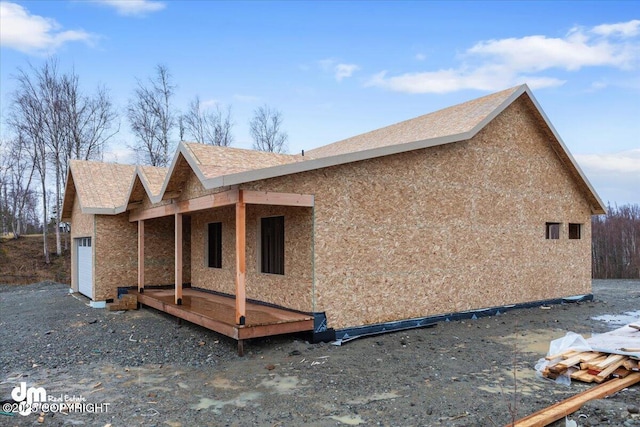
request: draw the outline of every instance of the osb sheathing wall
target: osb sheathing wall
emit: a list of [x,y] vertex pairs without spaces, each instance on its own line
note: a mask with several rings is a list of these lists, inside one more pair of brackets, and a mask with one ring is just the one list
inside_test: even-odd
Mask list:
[[[590,209],[583,195],[549,144],[549,136],[541,130],[528,102],[521,98],[506,109],[471,140],[278,178],[256,182],[241,188],[315,194],[314,240],[315,287],[313,311],[327,311],[329,327],[338,328],[590,293]],[[563,223],[560,240],[545,240],[546,221]],[[582,223],[582,239],[568,240],[568,224]]]
[[125,212],[118,215],[96,215],[96,238],[93,242],[93,248],[95,256],[94,269],[94,301],[102,301],[117,297],[117,287],[137,286],[137,224],[129,222],[129,214]]
[[[137,254],[138,239],[136,222],[129,222],[129,212],[114,216],[100,215],[96,216],[96,232],[99,237],[95,240],[94,249],[97,261],[94,266],[95,278],[95,291],[94,300],[98,301],[117,297],[117,287],[137,286],[137,273],[138,269]],[[145,285],[166,285],[174,283],[174,218],[170,216],[145,221]],[[189,222],[188,217],[185,221],[183,245],[183,282],[187,284],[190,280],[190,243]]]
[[76,196],[73,203],[71,223],[72,224],[71,231],[71,263],[72,267],[71,282],[71,289],[78,293],[78,279],[77,274],[78,270],[77,259],[77,251],[74,239],[82,237],[90,237],[94,241],[94,214],[82,214],[78,197]]
[[145,243],[144,247],[145,257],[145,285],[155,286],[156,285],[169,285],[174,283],[174,264],[175,250],[174,216],[168,216],[147,220],[144,222],[145,234],[144,239]]
[[[312,234],[312,213],[311,208],[252,205],[247,205],[246,224],[246,297],[303,311],[312,311],[312,262],[311,244]],[[235,295],[235,206],[230,206],[194,213],[192,217],[192,286]],[[260,217],[285,216],[285,275],[261,274],[258,256]],[[222,222],[222,268],[207,268],[207,247],[208,223]]]

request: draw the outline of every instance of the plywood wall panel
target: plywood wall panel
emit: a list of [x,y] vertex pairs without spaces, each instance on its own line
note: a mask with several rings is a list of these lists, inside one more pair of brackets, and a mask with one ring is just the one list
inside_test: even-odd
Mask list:
[[[510,106],[471,140],[243,185],[247,189],[315,194],[314,252],[315,274],[314,311],[327,311],[329,326],[338,328],[580,294],[590,293],[590,213],[584,194],[553,149],[548,132],[542,131],[529,103],[521,99]],[[562,237],[559,241],[545,240],[543,224],[547,221],[564,222]],[[568,240],[568,222],[584,223],[582,240]]]
[[94,301],[102,301],[117,297],[117,287],[137,286],[137,224],[129,222],[127,213],[116,215],[96,215],[96,237],[93,241],[95,258],[94,267]]

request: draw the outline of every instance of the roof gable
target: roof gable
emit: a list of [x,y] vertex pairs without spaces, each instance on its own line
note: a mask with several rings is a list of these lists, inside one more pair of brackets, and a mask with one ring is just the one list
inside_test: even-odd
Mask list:
[[189,176],[189,169],[196,175],[206,188],[216,188],[215,182],[220,177],[289,164],[304,160],[301,156],[272,153],[260,151],[208,145],[199,143],[181,142],[178,147],[176,154],[168,170],[163,184],[160,193],[154,197],[153,201],[157,203],[164,198],[173,198]]
[[308,155],[314,158],[333,156],[405,144],[418,141],[431,140],[447,137],[459,137],[459,139],[467,139],[474,134],[521,94],[526,87],[518,86],[492,94],[388,126],[308,151]]
[[97,214],[117,214],[125,211],[133,183],[136,166],[101,162],[78,160],[70,160],[69,171],[63,207],[63,217],[70,218],[73,205],[73,196],[77,195],[80,203],[82,213]]
[[[84,181],[77,189],[84,213],[118,213],[123,211],[135,184],[134,177],[139,180],[153,203],[178,196],[190,174],[194,174],[205,189],[213,189],[349,163],[467,140],[473,137],[506,108],[522,96],[528,102],[543,131],[548,134],[551,146],[584,192],[594,214],[605,212],[604,205],[553,127],[528,87],[522,85],[441,110],[308,151],[306,156],[269,153],[259,151],[184,142],[179,144],[172,162],[168,169],[139,166],[135,173],[130,165],[112,165],[103,170],[74,161],[70,176],[71,192],[74,187],[73,182]],[[105,165],[97,162],[84,162]]]

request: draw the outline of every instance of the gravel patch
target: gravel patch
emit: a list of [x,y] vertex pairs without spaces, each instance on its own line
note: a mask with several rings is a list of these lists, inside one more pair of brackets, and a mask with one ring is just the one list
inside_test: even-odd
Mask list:
[[[594,302],[558,305],[546,310],[536,308],[511,311],[495,317],[441,323],[437,326],[359,339],[344,345],[310,344],[303,334],[252,340],[245,344],[246,357],[237,357],[235,341],[149,308],[121,313],[89,308],[85,298],[69,294],[67,284],[43,283],[21,286],[0,285],[0,400],[8,400],[12,389],[23,380],[29,386],[45,387],[48,396],[81,396],[88,403],[109,405],[100,413],[54,413],[10,416],[0,415],[0,425],[179,426],[213,425],[326,426],[357,425],[409,426],[501,426],[591,387],[575,381],[569,388],[535,377],[533,364],[546,353],[549,341],[571,331],[587,335],[613,329],[611,325],[591,318],[607,314],[618,315],[640,309],[640,281],[618,280],[594,281]],[[589,402],[572,417],[582,426],[640,426],[638,385],[607,399]]]

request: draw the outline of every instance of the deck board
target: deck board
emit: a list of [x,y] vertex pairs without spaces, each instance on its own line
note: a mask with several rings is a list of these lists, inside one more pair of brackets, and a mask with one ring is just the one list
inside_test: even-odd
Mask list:
[[183,288],[182,305],[175,305],[173,289],[152,289],[146,288],[141,295],[136,289],[128,292],[136,295],[140,303],[238,340],[313,330],[313,316],[295,311],[253,303],[247,301],[245,325],[235,325],[235,298],[205,292],[195,289]]

